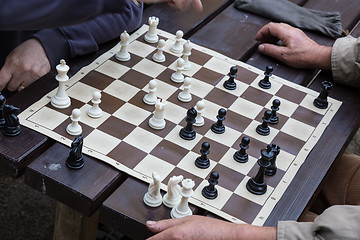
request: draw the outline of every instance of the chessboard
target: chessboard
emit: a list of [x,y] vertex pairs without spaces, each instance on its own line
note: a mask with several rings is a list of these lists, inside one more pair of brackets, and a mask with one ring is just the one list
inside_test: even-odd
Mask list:
[[[152,182],[152,174],[155,170],[162,178],[161,189],[167,190],[166,185],[170,177],[178,175],[191,179],[195,182],[194,193],[189,202],[233,222],[263,225],[269,215],[287,188],[341,105],[341,102],[329,97],[327,109],[320,109],[314,106],[313,101],[320,93],[287,81],[274,75],[270,77],[271,89],[262,89],[258,84],[264,77],[264,69],[260,70],[193,43],[190,57],[191,69],[183,72],[184,76],[192,78],[191,89],[192,101],[184,103],[178,100],[178,95],[183,89],[183,84],[170,81],[171,75],[177,70],[177,60],[182,54],[175,54],[169,49],[175,44],[175,35],[158,29],[158,36],[165,41],[164,53],[166,61],[159,63],[153,61],[152,56],[157,50],[157,43],[149,44],[143,39],[149,27],[145,25],[130,36],[129,52],[131,57],[129,61],[119,62],[114,55],[121,49],[119,44],[82,69],[65,83],[66,91],[71,100],[70,107],[63,109],[54,108],[50,102],[57,89],[50,92],[19,115],[21,124],[35,130],[69,146],[75,138],[66,132],[66,127],[71,123],[70,116],[75,108],[81,109],[80,122],[84,139],[83,152],[105,162],[130,175],[149,183]],[[261,149],[272,143],[282,148],[276,162],[278,169],[274,176],[264,176],[268,186],[265,194],[257,195],[250,193],[245,186],[248,180],[257,174],[259,167],[257,163]],[[144,103],[143,98],[149,91],[149,80],[157,80],[156,96],[167,102],[164,114],[166,124],[164,129],[156,130],[150,127],[148,123],[156,107]],[[187,124],[185,120],[188,109],[194,107],[200,99],[206,104],[203,110],[204,126],[194,127],[197,137],[192,140],[185,140],[179,137],[179,131]],[[266,136],[259,135],[255,130],[261,123],[265,111],[270,109],[275,98],[282,102],[278,111],[279,123],[270,126],[270,134]],[[220,175],[217,186],[218,198],[211,200],[203,197],[201,191],[208,183],[209,174],[216,170]],[[195,159],[200,156],[202,142],[210,142],[210,167],[202,170],[194,165]],[[92,105],[92,99],[94,91],[100,91],[102,96],[100,106],[103,111],[102,118],[93,119],[85,113]],[[244,136],[250,137],[250,142],[248,150],[249,160],[245,163],[236,162],[233,158]],[[213,133],[210,129],[216,118],[220,108],[227,109],[224,134]],[[229,71],[232,66],[236,66],[238,70],[235,80],[237,86],[235,90],[224,89],[223,84],[229,77]]]

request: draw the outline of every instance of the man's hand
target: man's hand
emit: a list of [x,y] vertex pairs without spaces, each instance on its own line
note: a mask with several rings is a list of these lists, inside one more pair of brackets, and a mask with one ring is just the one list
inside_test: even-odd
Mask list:
[[35,39],[29,39],[14,49],[7,57],[4,65],[0,71],[0,91],[6,87],[7,87],[9,91],[21,90],[29,85],[50,71],[51,67],[48,59],[44,49],[39,41]]
[[[315,68],[327,70],[331,68],[331,53],[332,47],[328,47],[319,45],[308,37],[304,32],[287,24],[281,23],[269,23],[261,28],[256,35],[256,40],[261,42],[258,48],[260,52],[275,58],[294,68]],[[281,40],[281,46],[275,45],[275,43]]]
[[168,2],[170,6],[183,10],[187,9],[191,4],[193,8],[198,11],[202,11],[203,7],[201,0],[143,0],[143,2],[150,4],[154,3],[165,2],[167,1]]

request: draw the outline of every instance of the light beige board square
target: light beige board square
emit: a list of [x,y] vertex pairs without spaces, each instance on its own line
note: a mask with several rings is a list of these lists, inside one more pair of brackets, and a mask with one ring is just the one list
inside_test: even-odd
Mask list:
[[167,102],[164,115],[164,118],[171,121],[172,122],[177,124],[181,122],[186,116],[187,110],[184,108],[170,102]]
[[178,167],[201,178],[205,178],[211,171],[215,166],[216,164],[216,162],[215,162],[210,159],[210,165],[208,168],[204,169],[198,168],[195,164],[195,159],[201,155],[193,152],[189,152],[179,163],[177,166]]
[[295,157],[295,156],[285,151],[280,151],[279,155],[277,157],[276,162],[276,166],[280,169],[284,171],[288,171],[287,170],[293,161],[294,161]]
[[216,117],[218,114],[219,109],[223,107],[219,105],[209,101],[205,99],[204,100],[205,106],[203,110],[202,116],[214,121],[214,122],[218,120],[217,119]]
[[208,199],[202,196],[202,189],[208,185],[209,185],[208,181],[207,180],[203,180],[199,186],[198,186],[194,192],[193,197],[197,199],[218,209],[221,209],[229,199],[231,197],[232,193],[232,192],[218,185],[216,187],[218,194],[217,198],[213,199]]
[[165,179],[167,175],[169,175],[172,170],[173,170],[175,166],[160,159],[156,157],[151,155],[147,155],[140,163],[135,166],[134,170],[146,175],[151,178],[153,172],[155,172],[159,175],[161,180]]
[[203,66],[213,71],[217,72],[221,74],[227,74],[230,70],[230,68],[234,65],[230,63],[229,63],[217,58],[213,57]]
[[259,140],[265,143],[271,143],[277,134],[280,131],[274,128],[270,127],[270,134],[266,136],[263,136],[257,133],[256,130],[257,126],[261,124],[260,122],[253,120],[249,125],[244,131],[244,134]]
[[109,60],[105,62],[96,69],[97,71],[102,73],[115,79],[119,78],[120,77],[127,72],[130,68],[126,67],[127,66],[122,65],[110,60]]
[[216,87],[233,95],[238,96],[239,96],[244,93],[247,88],[248,88],[248,84],[246,84],[242,82],[235,79],[236,80],[234,80],[237,86],[236,89],[232,90],[229,90],[223,87],[224,82],[229,79],[229,76],[225,76],[216,86]]
[[[316,97],[312,95],[308,94],[307,94],[303,100],[300,104],[300,105],[304,107],[320,114],[325,115],[327,109],[320,109],[314,106],[313,103],[314,100],[317,96]],[[329,105],[328,108],[330,108],[331,104],[329,101]]]
[[66,91],[69,97],[73,98],[85,103],[89,102],[92,98],[93,93],[96,91],[98,91],[99,90],[95,88],[80,82],[78,82]]
[[93,150],[101,153],[105,155],[107,154],[117,146],[121,141],[121,140],[114,137],[99,130],[95,129],[88,135],[88,136],[84,138],[84,145],[89,148]]
[[36,114],[30,116],[28,120],[44,127],[52,130],[66,120],[69,116],[68,116],[57,111],[47,107],[44,107],[39,110],[38,110]]
[[[166,100],[167,99],[174,93],[178,90],[178,88],[157,79],[155,79],[157,83],[155,95],[159,98]],[[143,89],[145,92],[149,92],[149,83],[148,85],[143,88]]]
[[[225,127],[225,132],[221,134],[217,134],[215,133],[210,129],[208,131],[204,136],[208,138],[214,140],[227,146],[232,146],[239,137],[240,137],[241,133],[241,132],[235,130],[229,127]],[[226,126],[226,123],[225,124]]]
[[279,99],[280,101],[279,111],[276,113],[280,113],[281,114],[289,117],[294,113],[298,106],[298,104],[296,104],[285,99],[277,97],[278,96],[273,96],[269,102],[265,105],[265,109],[266,108],[270,110],[271,110],[271,108],[272,104],[275,99]]
[[145,152],[150,153],[153,148],[157,145],[159,144],[162,139],[162,138],[158,136],[139,127],[137,127],[127,136],[125,137],[123,141],[132,145],[140,149]]
[[274,77],[270,77],[271,87],[270,89],[265,89],[261,88],[258,84],[264,77],[263,73],[262,75],[260,75],[251,83],[251,87],[252,86],[258,89],[268,93],[271,94],[275,95],[282,86],[283,84],[279,82],[275,81],[274,82]]
[[257,159],[250,156],[248,162],[244,163],[240,163],[234,160],[233,157],[234,154],[237,150],[230,148],[226,153],[221,159],[219,162],[219,164],[221,164],[230,168],[245,175],[249,174],[248,173],[256,163],[257,161]]
[[263,107],[252,102],[242,98],[238,98],[238,99],[234,101],[234,103],[228,108],[231,110],[239,114],[247,117],[251,119],[255,119],[258,114],[263,110]]
[[138,71],[151,77],[155,78],[163,72],[166,68],[166,67],[151,61],[147,59],[143,59],[133,67],[133,69]]
[[139,56],[144,57],[148,56],[152,51],[156,50],[156,48],[155,47],[148,44],[142,43],[144,42],[137,41],[133,41],[128,47],[128,51],[131,53],[133,53]]
[[205,82],[199,80],[195,78],[192,78],[191,89],[190,88],[190,93],[195,95],[201,98],[204,98],[214,87],[211,85]]
[[300,139],[306,142],[313,132],[315,128],[311,126],[301,122],[295,119],[291,118],[288,119],[288,120],[281,129],[281,131],[286,133],[290,135]]
[[113,115],[114,116],[118,118],[126,121],[136,126],[143,122],[151,113],[147,111],[129,103],[126,103],[116,111]]
[[199,142],[202,137],[201,135],[197,133],[195,139],[191,140],[186,140],[182,139],[179,135],[179,133],[182,127],[178,125],[165,137],[165,139],[178,145],[184,148],[189,150],[193,149],[195,145]]
[[91,107],[91,105],[87,104],[86,104],[80,108],[81,113],[80,116],[80,126],[82,122],[94,128],[96,128],[104,122],[105,122],[106,119],[110,117],[110,114],[104,111],[103,110],[103,115],[99,118],[94,118],[90,117],[87,113],[88,111]]
[[262,195],[258,195],[250,193],[246,188],[246,185],[248,181],[250,178],[249,176],[245,176],[244,178],[235,190],[234,193],[238,194],[238,195],[247,199],[260,205],[264,205],[264,204],[272,193],[273,189],[272,187],[268,185],[266,193]]
[[104,93],[105,92],[115,97],[125,101],[129,101],[133,96],[135,96],[139,89],[131,85],[126,83],[119,80],[116,80],[114,81],[104,89]]

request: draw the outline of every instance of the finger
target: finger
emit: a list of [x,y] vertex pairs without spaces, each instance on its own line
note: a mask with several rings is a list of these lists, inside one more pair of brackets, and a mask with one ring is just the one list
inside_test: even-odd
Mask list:
[[283,58],[283,56],[286,50],[286,47],[274,45],[272,44],[260,44],[258,48],[259,51],[264,54],[275,58],[279,60],[282,60]]
[[12,77],[12,74],[7,71],[5,65],[0,71],[0,91],[4,89]]
[[7,89],[10,91],[14,91],[18,90],[18,91],[23,89],[30,84],[26,84],[26,83],[30,78],[29,74],[22,72],[22,74],[16,74],[18,73],[12,74],[12,75],[11,79],[8,81],[7,85]]
[[183,222],[185,218],[178,218],[176,219],[170,219],[162,220],[157,222],[153,221],[147,221],[146,224],[147,228],[151,231],[155,233],[161,232],[167,229],[180,224]]
[[261,28],[256,35],[255,38],[257,41],[264,42],[268,41],[269,39],[273,39],[275,38],[279,40],[281,40],[285,37],[288,32],[289,28],[291,28],[292,27],[288,25],[283,23],[269,23]]
[[203,10],[203,6],[201,0],[193,0],[192,3],[193,8],[198,11],[202,11]]

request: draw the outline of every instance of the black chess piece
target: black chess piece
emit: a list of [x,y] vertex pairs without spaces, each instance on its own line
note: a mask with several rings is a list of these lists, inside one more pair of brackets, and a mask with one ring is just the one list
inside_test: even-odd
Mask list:
[[258,84],[261,88],[266,89],[272,88],[271,87],[270,77],[272,76],[273,68],[272,66],[267,66],[264,74],[265,76]]
[[274,154],[270,145],[267,145],[267,148],[261,150],[261,157],[257,162],[260,167],[258,172],[254,178],[249,179],[246,185],[246,188],[252,193],[257,195],[261,195],[265,193],[267,190],[267,185],[264,179],[264,175],[265,169],[271,165],[270,160],[273,158]]
[[322,82],[321,91],[319,95],[316,99],[314,99],[313,103],[316,107],[321,109],[325,109],[328,107],[328,103],[327,99],[329,92],[333,86],[334,85],[330,82],[328,81],[324,81]]
[[214,185],[218,185],[219,173],[215,171],[212,171],[208,180],[209,184],[209,185],[203,188],[202,193],[203,196],[208,199],[214,199],[218,196],[218,192]]
[[207,156],[210,152],[210,144],[207,142],[203,142],[200,150],[201,156],[197,157],[197,159],[195,161],[195,165],[200,168],[203,169],[205,169],[209,167],[210,166],[210,162]]
[[225,125],[224,127],[223,122],[226,118],[226,110],[224,108],[220,108],[218,112],[217,119],[218,119],[216,123],[214,123],[211,127],[211,129],[214,133],[221,134],[225,132]]
[[230,71],[228,75],[229,75],[229,79],[225,81],[223,85],[224,87],[225,88],[229,90],[235,90],[236,88],[236,84],[234,80],[234,79],[237,75],[236,74],[238,70],[236,66],[234,66],[230,68]]
[[234,159],[235,160],[240,163],[246,163],[248,160],[248,153],[247,155],[246,151],[249,147],[250,139],[247,137],[243,137],[240,146],[239,144],[240,148],[241,149],[234,153],[233,157]]
[[4,127],[5,123],[5,121],[3,113],[3,109],[6,102],[6,100],[5,96],[1,94],[1,91],[0,94],[0,129],[2,129]]
[[266,136],[270,134],[270,128],[268,127],[268,123],[270,123],[271,112],[272,111],[269,110],[265,111],[263,119],[262,117],[263,123],[257,126],[256,131],[258,133],[261,135]]
[[276,160],[277,157],[280,152],[280,147],[274,144],[271,144],[272,151],[274,154],[273,158],[270,161],[270,163],[271,165],[265,169],[265,175],[270,176],[271,176],[275,175],[277,171]]
[[279,122],[279,118],[276,113],[279,109],[280,104],[280,100],[279,99],[275,99],[272,104],[271,108],[272,112],[271,110],[271,116],[269,120],[270,120],[270,124],[277,124]]
[[68,157],[66,161],[66,164],[69,168],[74,169],[79,169],[83,167],[84,165],[84,161],[82,155],[83,140],[83,136],[82,135],[78,135],[72,143],[71,146],[71,150]]
[[4,126],[2,129],[4,135],[9,136],[16,136],[20,134],[21,130],[19,120],[20,119],[16,116],[20,113],[20,109],[11,105],[5,104],[4,103],[3,110],[3,115],[5,122]]
[[195,139],[196,135],[196,133],[194,129],[193,128],[193,124],[194,124],[196,120],[195,120],[197,113],[197,111],[193,108],[192,108],[187,111],[187,115],[186,120],[187,124],[185,127],[181,129],[179,133],[180,137],[186,140],[191,140]]

